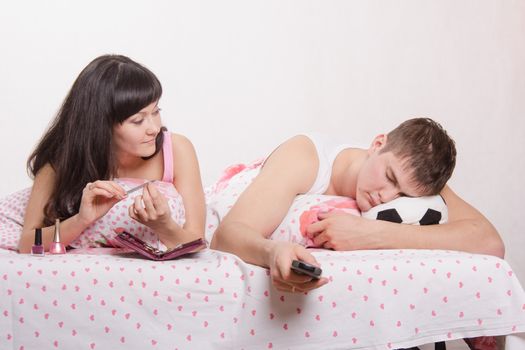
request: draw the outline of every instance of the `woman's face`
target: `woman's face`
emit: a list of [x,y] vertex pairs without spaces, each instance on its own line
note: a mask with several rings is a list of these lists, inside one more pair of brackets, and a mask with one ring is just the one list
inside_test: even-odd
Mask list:
[[160,109],[158,106],[158,100],[147,106],[137,113],[127,118],[120,124],[115,124],[113,132],[114,144],[116,148],[117,154],[124,156],[147,157],[153,155],[156,149],[156,138],[161,129]]

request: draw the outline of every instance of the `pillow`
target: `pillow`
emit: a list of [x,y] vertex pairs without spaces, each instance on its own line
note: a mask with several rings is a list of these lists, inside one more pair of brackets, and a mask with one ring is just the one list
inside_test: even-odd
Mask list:
[[[114,229],[124,229],[150,244],[158,245],[158,248],[163,250],[167,248],[158,240],[156,235],[147,227],[129,217],[127,208],[133,203],[134,199],[140,192],[136,192],[118,203],[110,209],[108,213],[88,227],[81,235],[71,242],[69,246],[75,248],[91,248],[120,246],[114,240],[115,234]],[[0,248],[4,249],[17,250],[23,226],[23,221],[28,200],[31,192],[31,188],[27,188],[0,199]],[[156,181],[157,189],[167,197],[173,219],[181,226],[185,223],[185,213],[182,198],[171,183]],[[145,181],[138,179],[115,179],[124,189],[128,190]]]
[[18,250],[18,243],[22,232],[25,210],[32,188],[30,187],[11,194],[1,199],[0,200],[0,248],[5,249],[14,250]]
[[362,216],[369,219],[389,221],[399,223],[421,225],[440,224],[448,221],[448,210],[446,204],[440,195],[429,196],[413,198],[409,197],[401,197],[386,203],[381,204],[372,208],[368,211],[362,213]]
[[348,197],[312,194],[304,194],[296,197],[282,222],[269,237],[274,240],[293,242],[308,247],[317,247],[306,235],[306,227],[310,224],[318,221],[318,212],[343,212],[354,215],[361,215],[366,218],[376,220],[382,220],[400,223],[424,225],[445,223],[448,219],[448,209],[443,199],[440,195],[414,198],[406,197],[401,197],[387,203],[382,204],[362,213],[358,209],[356,201]]
[[[115,230],[123,230],[128,232],[160,250],[167,250],[166,246],[159,241],[156,234],[147,226],[140,223],[129,217],[128,211],[128,207],[134,203],[135,197],[142,194],[142,191],[136,191],[116,204],[103,216],[94,222],[81,233],[69,246],[75,248],[121,247],[120,243],[115,240],[116,235]],[[185,221],[185,213],[182,198],[171,182],[156,181],[155,185],[158,191],[164,195],[167,199],[172,218],[178,225],[183,226]],[[118,178],[113,180],[126,190],[128,190],[146,181],[142,179],[122,178]]]

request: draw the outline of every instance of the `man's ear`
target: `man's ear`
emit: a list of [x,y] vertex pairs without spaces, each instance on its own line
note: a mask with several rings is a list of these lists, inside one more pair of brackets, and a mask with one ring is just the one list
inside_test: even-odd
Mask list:
[[368,153],[371,154],[379,151],[386,145],[387,139],[387,134],[379,134],[374,138],[370,147],[368,150]]

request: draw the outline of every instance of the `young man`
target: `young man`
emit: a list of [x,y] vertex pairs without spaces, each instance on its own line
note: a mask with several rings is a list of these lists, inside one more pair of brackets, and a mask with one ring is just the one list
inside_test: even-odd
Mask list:
[[413,248],[448,249],[503,256],[504,252],[503,244],[496,230],[483,215],[455,194],[446,184],[454,169],[456,152],[454,143],[439,124],[428,118],[416,118],[404,122],[389,133],[377,135],[368,149],[353,148],[349,145],[334,145],[318,136],[295,136],[278,147],[266,160],[260,171],[253,181],[245,190],[220,224],[212,241],[212,248],[234,253],[247,262],[269,268],[273,284],[279,291],[302,292],[317,288],[327,283],[327,279],[313,280],[308,277],[292,273],[290,267],[293,259],[301,260],[318,266],[316,259],[302,246],[288,242],[274,241],[267,239],[284,218],[296,195],[312,193],[353,197],[362,211],[402,196],[416,197],[441,193],[447,205],[449,213],[449,222],[443,225],[421,226],[403,225],[382,221],[367,220],[356,216],[337,213],[320,215],[320,221],[309,226],[306,233],[317,244],[327,248],[338,250]]

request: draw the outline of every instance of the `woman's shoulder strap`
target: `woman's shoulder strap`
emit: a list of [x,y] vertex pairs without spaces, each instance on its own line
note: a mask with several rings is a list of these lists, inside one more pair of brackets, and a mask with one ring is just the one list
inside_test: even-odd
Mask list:
[[173,151],[171,135],[170,131],[163,131],[164,135],[163,142],[163,157],[164,171],[162,181],[172,183],[174,174],[173,173]]

